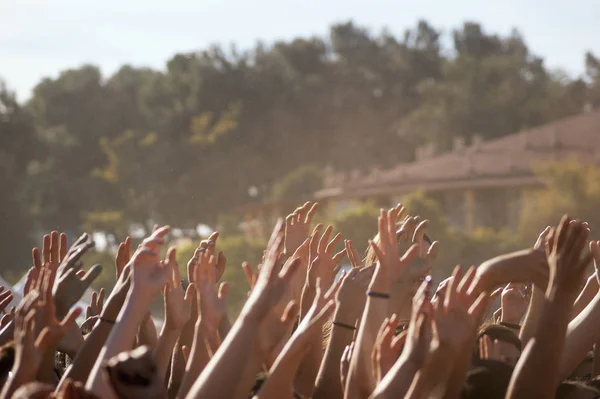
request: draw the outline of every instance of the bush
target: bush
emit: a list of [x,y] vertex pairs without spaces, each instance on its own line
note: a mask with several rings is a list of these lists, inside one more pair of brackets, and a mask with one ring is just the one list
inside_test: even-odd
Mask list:
[[278,182],[273,185],[272,192],[272,199],[276,201],[293,200],[301,199],[311,195],[315,192],[322,188],[322,174],[320,169],[315,166],[309,165],[305,165],[294,170]]

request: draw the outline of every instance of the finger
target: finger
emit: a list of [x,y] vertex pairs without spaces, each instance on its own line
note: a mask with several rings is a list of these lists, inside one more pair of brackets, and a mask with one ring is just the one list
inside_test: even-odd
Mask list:
[[56,230],[51,232],[50,241],[50,262],[55,265],[57,265],[60,263],[59,256],[59,234]]
[[50,261],[50,257],[51,239],[50,235],[46,234],[43,238],[42,255],[42,260],[43,264],[49,263]]
[[4,298],[0,300],[0,311],[2,311],[10,304],[13,299],[13,295],[11,294],[10,294]]
[[101,274],[102,270],[102,266],[98,264],[96,264],[89,270],[81,280],[88,288],[94,280]]
[[33,264],[35,268],[39,270],[42,266],[42,262],[40,254],[40,250],[37,248],[33,248],[32,250],[32,254]]
[[184,361],[187,365],[190,354],[190,350],[188,346],[184,345],[181,348],[183,353]]
[[101,288],[99,293],[98,300],[98,306],[101,311],[103,309],[103,305],[105,296],[105,289],[103,288]]
[[79,307],[75,307],[77,308],[72,309],[59,324],[62,330],[66,332],[66,331],[74,325],[77,318],[82,313],[82,309]]
[[196,298],[197,293],[197,289],[195,283],[190,283],[187,288],[185,293],[184,300],[185,302],[191,301]]
[[338,245],[342,237],[342,233],[338,233],[327,245],[325,249],[326,254],[327,253],[331,253]]
[[254,287],[254,272],[251,265],[246,262],[242,262],[242,268],[247,281],[251,289]]
[[285,309],[281,318],[281,323],[282,321],[285,325],[290,326],[294,323],[299,310],[299,307],[296,301],[292,300],[287,304]]
[[320,239],[318,245],[318,253],[322,253],[326,252],[327,245],[329,241],[330,237],[331,234],[333,230],[333,226],[332,225],[328,225]]
[[445,308],[449,308],[453,305],[456,298],[456,291],[462,274],[462,270],[461,266],[456,266],[453,271],[452,278],[449,283],[448,286],[445,297]]
[[472,283],[475,277],[476,271],[476,270],[475,266],[471,266],[465,274],[457,288],[457,293],[466,295],[468,290]]
[[401,259],[400,258],[401,263],[406,264],[411,263],[419,254],[420,248],[418,244],[413,244],[406,252]]
[[384,260],[384,255],[379,248],[375,242],[371,240],[369,240],[369,244],[373,250],[376,256],[376,257],[380,263]]
[[229,284],[226,282],[222,282],[219,287],[218,294],[218,298],[222,300],[227,300],[229,293]]
[[346,254],[346,249],[344,249],[332,256],[332,262],[333,260],[334,264],[339,264],[343,258]]
[[281,278],[287,283],[290,283],[293,277],[299,268],[300,264],[302,263],[300,259],[294,259],[293,261],[289,263],[289,266],[285,269],[287,270],[282,270]]
[[59,262],[61,262],[66,258],[68,251],[68,243],[67,236],[65,233],[61,233],[59,239],[60,242],[59,247]]
[[571,220],[568,215],[564,215],[561,219],[555,236],[554,247],[557,251],[562,248],[567,238],[570,228],[569,229]]
[[395,208],[391,208],[387,213],[387,219],[388,227],[387,231],[388,237],[387,239],[390,244],[395,244],[397,241],[397,237],[395,233],[396,229],[396,224],[397,220],[396,218],[397,214]]
[[482,292],[478,297],[473,304],[469,310],[469,312],[479,323],[485,315],[487,307],[489,300],[489,296],[486,292]]
[[318,202],[315,202],[306,213],[306,217],[305,217],[304,221],[306,224],[310,224],[317,210],[318,210],[319,204]]
[[92,310],[91,306],[87,306],[86,311],[86,319],[90,319],[88,318],[92,317]]
[[412,238],[412,242],[415,243],[422,244],[425,231],[429,225],[429,220],[424,220],[418,224],[413,234]]
[[97,297],[98,295],[96,291],[95,290],[92,294],[91,299],[91,304],[94,306],[96,306],[97,302]]
[[75,274],[78,278],[82,279],[84,275],[85,277],[86,272],[83,270],[78,270],[78,272],[77,270]]

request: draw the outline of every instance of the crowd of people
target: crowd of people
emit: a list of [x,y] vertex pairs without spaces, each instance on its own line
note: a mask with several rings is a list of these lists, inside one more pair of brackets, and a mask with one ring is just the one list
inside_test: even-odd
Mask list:
[[[1,398],[255,398],[264,399],[295,398],[600,398],[600,363],[594,360],[600,345],[600,242],[589,240],[590,228],[587,223],[564,216],[557,225],[542,231],[535,245],[485,261],[476,267],[457,267],[435,288],[430,273],[435,264],[444,264],[438,243],[427,235],[429,220],[405,214],[403,205],[379,212],[378,233],[371,241],[364,257],[331,226],[310,226],[318,204],[308,202],[276,224],[259,266],[241,265],[249,283],[248,298],[234,322],[227,313],[228,284],[221,281],[227,260],[218,249],[218,232],[201,242],[187,265],[187,275],[182,277],[173,246],[162,260],[160,254],[168,240],[169,226],[158,227],[134,249],[130,237],[119,245],[115,263],[117,282],[110,293],[95,292],[82,324],[76,323],[84,310],[75,306],[100,272],[100,266],[85,268],[80,258],[95,245],[87,233],[69,247],[66,235],[53,232],[45,236],[40,250],[34,247],[23,296],[18,306],[8,309],[14,295],[8,290],[0,289],[0,364]],[[158,332],[149,311],[153,299],[161,293],[164,299],[164,323]]]

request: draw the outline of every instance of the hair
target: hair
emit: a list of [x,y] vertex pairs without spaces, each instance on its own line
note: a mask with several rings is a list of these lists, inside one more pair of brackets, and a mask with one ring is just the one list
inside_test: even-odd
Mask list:
[[468,372],[462,394],[462,399],[480,398],[495,399],[504,399],[513,372],[513,368],[505,363],[488,360],[482,360],[478,362],[478,366],[472,369]]
[[482,337],[487,335],[494,340],[505,342],[513,345],[520,351],[522,351],[522,344],[519,338],[514,331],[507,327],[498,324],[488,323],[481,326],[475,342],[475,355],[478,360],[480,358],[479,347],[479,341]]
[[15,357],[14,343],[12,341],[0,347],[0,376],[8,375],[8,373],[12,368],[14,363]]
[[600,397],[600,391],[597,389],[582,382],[578,381],[566,381],[560,384],[556,392],[556,399],[564,398],[568,398],[576,392],[581,391],[587,392],[596,395],[593,397]]

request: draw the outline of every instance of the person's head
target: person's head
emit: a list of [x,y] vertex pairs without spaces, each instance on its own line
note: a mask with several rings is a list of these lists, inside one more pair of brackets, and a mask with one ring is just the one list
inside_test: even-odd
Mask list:
[[166,394],[166,390],[164,384],[164,379],[159,374],[152,350],[147,346],[141,346],[131,351],[123,352],[108,360],[105,366],[109,379],[114,390],[118,396],[125,399],[134,398],[143,398],[147,399],[158,398],[163,398]]
[[[405,299],[407,294],[411,298],[415,295],[426,274],[423,275],[411,281],[402,281],[391,288],[389,304],[391,308],[391,312],[397,314],[401,321],[406,320],[410,318],[411,308],[410,303],[406,303]],[[408,250],[413,243],[413,235],[416,228],[421,221],[420,217],[408,217],[400,225],[399,223],[396,234],[399,251],[401,256]],[[373,249],[370,245],[365,255],[364,264],[369,265],[376,263],[377,258]],[[427,234],[423,234],[423,244],[426,248],[422,248],[422,253],[426,253],[433,242]],[[424,261],[421,257],[417,256],[413,261],[409,268],[417,269],[423,266]],[[376,244],[380,243],[379,233],[373,237],[372,241]],[[397,293],[401,293],[401,297],[395,297]]]
[[595,388],[578,381],[567,381],[560,384],[557,390],[556,395],[556,399],[595,399],[600,397],[600,391]]
[[481,398],[494,399],[504,399],[514,368],[502,362],[489,360],[480,360],[477,366],[469,371],[463,389],[461,399],[477,399]]
[[586,356],[580,363],[572,373],[569,377],[569,379],[574,379],[590,378],[593,374],[593,367],[594,363],[593,352],[589,352]]
[[480,329],[475,346],[474,360],[476,363],[479,359],[488,360],[493,360],[502,362],[512,367],[515,366],[521,354],[522,346],[520,339],[511,329],[501,325],[495,324],[486,324]]
[[54,386],[48,384],[35,381],[26,384],[18,388],[15,392],[11,398],[14,399],[46,399],[50,398],[54,390]]
[[15,354],[13,342],[12,341],[0,347],[0,386],[3,386],[13,366],[14,362]]

